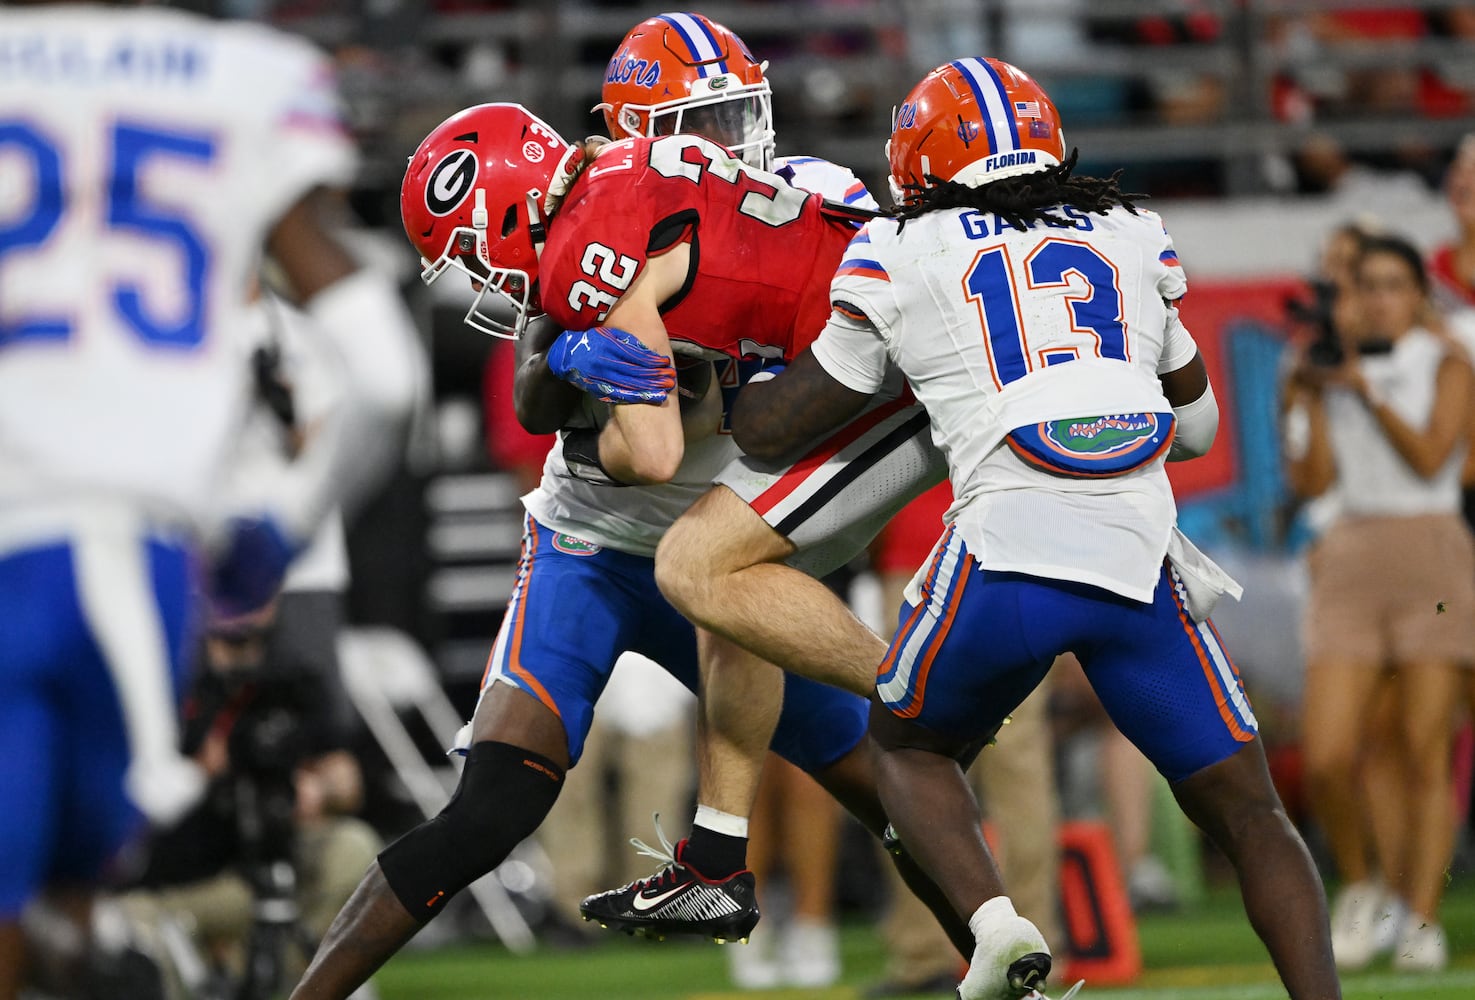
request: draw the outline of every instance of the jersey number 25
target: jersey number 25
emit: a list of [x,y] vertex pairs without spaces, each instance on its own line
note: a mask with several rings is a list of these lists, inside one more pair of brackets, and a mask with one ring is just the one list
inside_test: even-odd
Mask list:
[[[178,317],[161,317],[147,306],[138,284],[116,281],[111,287],[111,303],[128,328],[147,346],[189,350],[201,344],[205,333],[204,305],[211,255],[207,244],[188,216],[148,200],[140,182],[144,169],[156,161],[170,160],[203,169],[211,165],[217,150],[211,136],[165,131],[149,126],[119,122],[112,127],[109,138],[112,168],[102,214],[107,232],[155,241],[179,254],[185,301]],[[22,121],[0,121],[0,153],[18,154],[29,163],[34,179],[30,203],[11,219],[0,219],[0,267],[9,255],[41,250],[64,219],[69,199],[61,149],[41,131]],[[73,334],[73,319],[64,314],[0,317],[0,349],[23,341],[64,342]],[[91,280],[98,276],[81,275],[78,280]]]

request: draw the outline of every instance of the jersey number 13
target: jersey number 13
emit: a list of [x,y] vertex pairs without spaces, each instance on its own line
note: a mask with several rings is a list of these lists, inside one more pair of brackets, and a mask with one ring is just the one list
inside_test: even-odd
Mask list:
[[[978,251],[962,282],[967,298],[978,309],[996,387],[1001,388],[1039,367],[1076,360],[1083,345],[1097,357],[1125,361],[1131,360],[1118,269],[1094,247],[1082,242],[1052,237],[1040,242],[1017,268],[1006,245]],[[1069,288],[1073,275],[1085,279],[1085,292],[1065,295],[1071,331],[1084,335],[1077,346],[1060,337],[1053,322],[1048,346],[1032,349],[1020,308],[1021,293]]]

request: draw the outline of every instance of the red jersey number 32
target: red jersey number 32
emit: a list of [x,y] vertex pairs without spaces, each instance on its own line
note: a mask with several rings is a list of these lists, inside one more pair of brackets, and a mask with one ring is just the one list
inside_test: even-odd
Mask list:
[[586,280],[578,280],[571,286],[568,297],[568,305],[578,312],[587,306],[596,309],[600,322],[632,282],[638,269],[638,261],[627,255],[619,254],[611,248],[599,243],[591,243],[585,248],[581,261],[581,269],[584,274],[596,278],[612,291],[608,291]]

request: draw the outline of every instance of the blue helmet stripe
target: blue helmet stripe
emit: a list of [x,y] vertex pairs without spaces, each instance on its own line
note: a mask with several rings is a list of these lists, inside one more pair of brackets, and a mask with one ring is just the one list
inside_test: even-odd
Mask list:
[[972,60],[982,66],[996,90],[1003,119],[1009,130],[1013,149],[1020,149],[1020,144],[1017,120],[1006,89],[1001,78],[996,70],[984,60]]
[[[697,17],[691,17],[706,38],[714,54],[721,55],[721,48],[716,38],[707,25],[704,19]],[[726,60],[722,59],[717,64],[717,69],[720,74],[726,74],[728,70]]]
[[710,64],[712,60],[717,60],[721,54],[720,49],[711,33],[699,19],[686,13],[659,14],[659,19],[664,21],[676,30],[685,42],[692,54],[694,61],[700,64],[699,71],[703,77],[727,73],[725,60],[718,61],[715,66]]
[[977,58],[969,58],[952,62],[968,83],[979,105],[980,112],[990,143],[990,152],[995,153],[1011,151],[1018,148],[1018,138],[1013,116],[1002,82],[987,63]]
[[992,119],[978,81],[971,70],[965,65],[969,60],[961,60],[950,63],[954,68],[958,70],[970,87],[979,110],[979,114],[988,139],[990,152],[998,152],[998,144],[995,138]]

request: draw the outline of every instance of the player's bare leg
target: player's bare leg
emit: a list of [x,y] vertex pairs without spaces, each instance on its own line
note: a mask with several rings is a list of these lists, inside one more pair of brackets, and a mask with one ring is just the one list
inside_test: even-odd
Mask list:
[[742,646],[785,670],[868,697],[874,687],[874,669],[886,653],[886,643],[859,620],[840,599],[821,582],[783,563],[796,549],[729,488],[719,484],[706,493],[667,531],[656,554],[656,577],[663,594],[689,621]]
[[1049,946],[1033,923],[1017,915],[1005,891],[1001,874],[983,836],[981,812],[959,761],[971,761],[974,746],[941,735],[895,716],[889,709],[872,702],[869,742],[873,750],[880,797],[904,848],[939,887],[957,914],[968,916],[965,954],[970,956],[969,970],[958,990],[967,1000],[1003,1000],[1042,986],[1051,969]]
[[726,639],[698,629],[698,644],[701,680],[701,696],[698,709],[697,748],[699,804],[736,816],[747,817],[752,810],[768,748],[779,720],[783,702],[783,671]]
[[1257,736],[1231,757],[1210,766],[1173,785],[1174,794],[1186,813],[1225,854],[1236,868],[1246,911],[1252,925],[1263,941],[1292,1000],[1336,1000],[1342,996],[1332,954],[1326,902],[1321,882],[1307,849],[1288,817],[1271,781],[1261,742]]
[[[380,862],[374,863],[332,924],[301,981],[291,995],[291,1000],[344,1000],[407,942],[440,909],[448,892],[424,891],[428,913],[414,916],[387,879]],[[568,766],[567,740],[561,719],[531,695],[508,685],[495,683],[484,694],[473,717],[472,755],[482,746],[527,751],[528,767],[535,771],[558,770],[558,784]],[[526,834],[520,829],[509,831],[494,828],[504,823],[469,832],[480,840],[497,844],[493,852],[476,860],[481,875],[495,867]],[[477,760],[471,755],[456,795],[438,817],[421,825],[381,855],[381,861],[401,843],[439,823],[444,827],[468,784],[467,775]],[[556,791],[521,818],[520,827],[536,827],[551,807]],[[491,802],[491,815],[517,807],[517,802]]]
[[964,918],[960,916],[937,883],[931,879],[900,841],[887,842],[888,815],[878,789],[878,773],[869,748],[864,740],[860,745],[829,767],[812,775],[816,781],[871,833],[887,844],[888,855],[909,890],[928,907],[961,955],[970,955],[973,945],[973,936]]

